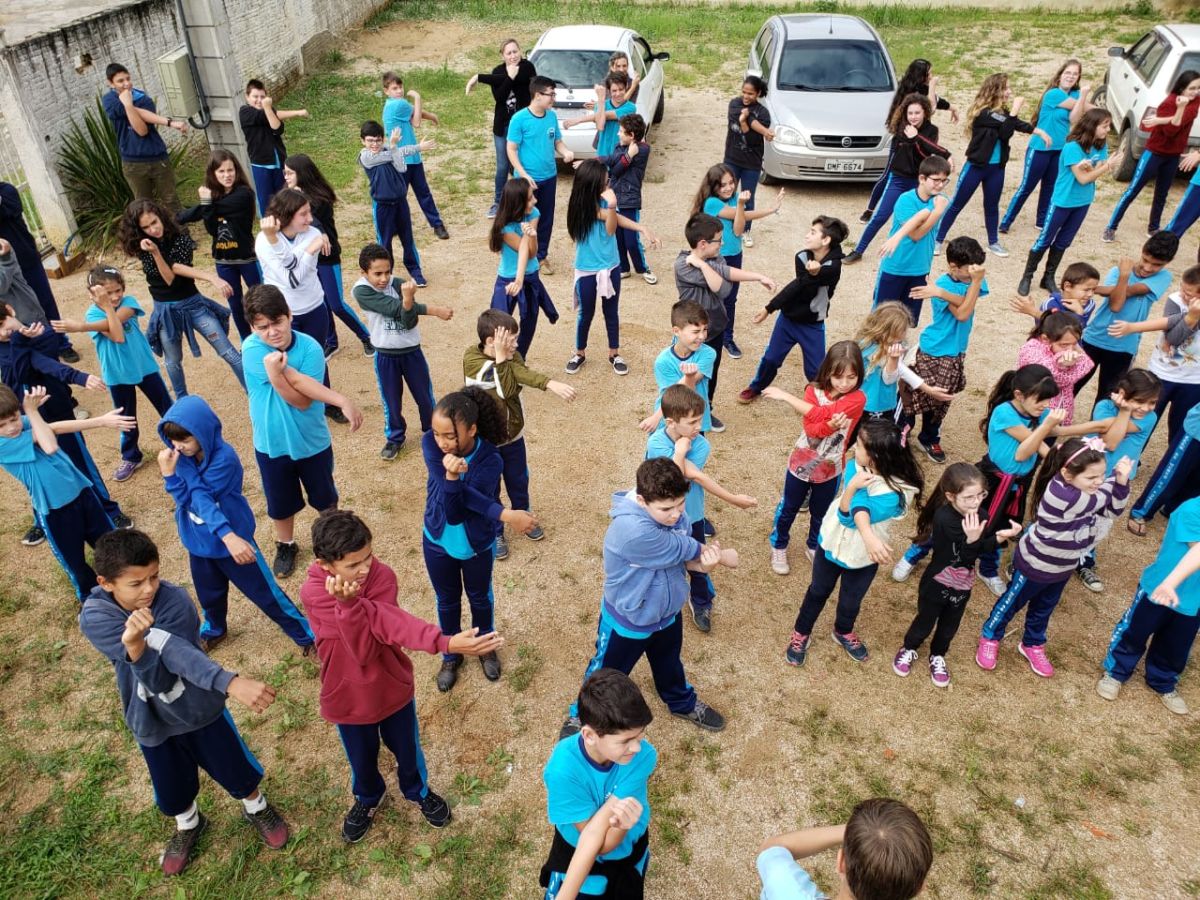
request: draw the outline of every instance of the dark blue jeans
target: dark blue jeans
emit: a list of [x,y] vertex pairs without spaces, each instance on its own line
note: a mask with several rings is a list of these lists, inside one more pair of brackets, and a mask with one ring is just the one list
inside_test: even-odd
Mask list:
[[[479,628],[479,636],[494,632],[494,601],[492,589],[493,553],[490,547],[465,560],[454,558],[424,536],[423,552],[428,574],[436,595],[438,621],[443,633],[448,636],[454,636],[462,630],[462,594],[466,592],[471,614],[471,627]],[[460,659],[459,655],[447,653],[442,656],[447,660]]]
[[535,202],[539,212],[536,229],[538,243],[537,258],[539,262],[544,260],[548,254],[553,228],[553,223],[555,208],[557,176],[536,183],[534,188]]
[[507,139],[505,135],[493,135],[496,163],[496,167],[494,183],[494,205],[499,203],[503,188],[512,173],[512,167],[507,155]]
[[[575,346],[578,351],[586,350],[590,328],[596,311],[597,299],[597,281],[595,273],[581,276],[575,283],[576,294],[579,302],[577,317]],[[615,293],[610,297],[600,300],[606,329],[609,351],[616,351],[620,347],[619,328],[619,303],[621,282],[619,267],[614,267],[609,274]]]
[[243,292],[242,283],[244,282],[247,289],[262,283],[261,269],[256,260],[235,264],[217,262],[215,266],[218,276],[231,285],[232,293],[228,300],[232,320],[241,339],[248,337],[251,332],[250,326],[245,319],[243,308]]

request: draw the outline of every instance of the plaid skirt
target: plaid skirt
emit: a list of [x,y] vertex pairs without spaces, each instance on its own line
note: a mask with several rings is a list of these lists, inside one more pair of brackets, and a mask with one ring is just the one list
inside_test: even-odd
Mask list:
[[[965,368],[965,355],[947,356],[932,356],[917,348],[912,370],[930,384],[953,394],[960,393],[966,387]],[[938,401],[924,391],[911,389],[903,380],[900,384],[900,397],[903,410],[906,414],[939,414],[944,417],[949,408],[949,404]]]

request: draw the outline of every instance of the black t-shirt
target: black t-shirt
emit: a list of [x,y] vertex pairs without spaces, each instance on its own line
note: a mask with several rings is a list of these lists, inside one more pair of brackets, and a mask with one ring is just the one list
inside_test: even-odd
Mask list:
[[239,110],[239,122],[247,143],[247,154],[251,164],[265,166],[282,166],[287,154],[282,137],[286,125],[282,120],[278,129],[272,129],[265,111],[244,104]]
[[492,91],[495,106],[493,120],[493,134],[499,136],[506,136],[510,120],[516,112],[530,105],[530,82],[537,74],[534,65],[527,59],[520,59],[516,78],[509,78],[506,65],[502,64],[494,68],[491,73],[479,73],[478,81],[489,86]]
[[[145,250],[138,253],[152,299],[156,302],[173,302],[187,299],[195,295],[198,291],[194,280],[177,274],[169,285],[163,279],[153,255]],[[161,241],[156,241],[168,266],[178,263],[183,265],[192,266],[195,243],[186,231],[181,231],[171,242],[165,245]]]
[[[740,168],[756,168],[762,165],[765,144],[764,137],[752,128],[745,133],[741,132],[740,119],[742,111],[747,108],[739,95],[729,102],[727,117],[727,128],[724,161]],[[771,124],[770,114],[762,104],[756,102],[748,108],[750,112],[749,121],[758,121],[764,128],[769,128]]]
[[974,543],[968,543],[962,526],[963,515],[947,503],[934,513],[932,531],[932,557],[921,580],[921,588],[931,589],[937,583],[953,591],[962,591],[961,585],[972,581],[975,564],[981,555],[996,548],[997,542],[995,536],[987,533]]

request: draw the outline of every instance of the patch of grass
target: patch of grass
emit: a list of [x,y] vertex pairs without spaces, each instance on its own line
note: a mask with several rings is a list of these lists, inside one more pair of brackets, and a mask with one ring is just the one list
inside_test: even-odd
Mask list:
[[525,815],[518,810],[507,810],[484,825],[469,832],[463,830],[440,841],[433,850],[431,859],[442,871],[431,900],[458,900],[469,897],[473,900],[500,900],[509,894],[510,861],[514,854],[529,852],[529,843],[523,838]]
[[682,797],[691,791],[691,783],[685,778],[678,781],[668,778],[666,774],[660,771],[651,778],[648,789],[648,798],[652,809],[651,826],[655,832],[653,846],[670,848],[683,865],[691,863],[692,855],[685,842],[685,832],[689,823],[686,805],[679,802]]
[[1192,724],[1183,729],[1176,729],[1168,739],[1166,745],[1168,755],[1186,772],[1192,772],[1200,768],[1200,726]]
[[1066,897],[1075,900],[1112,900],[1115,896],[1095,871],[1091,863],[1074,859],[1064,864],[1056,864],[1051,872],[1026,895],[1026,900],[1061,900]]

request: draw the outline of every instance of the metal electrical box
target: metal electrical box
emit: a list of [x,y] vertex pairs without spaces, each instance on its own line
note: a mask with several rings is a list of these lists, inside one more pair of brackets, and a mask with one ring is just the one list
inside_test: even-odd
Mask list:
[[164,107],[160,112],[173,118],[189,118],[198,114],[201,108],[190,59],[186,47],[182,46],[175,50],[155,60],[160,81],[165,90]]

